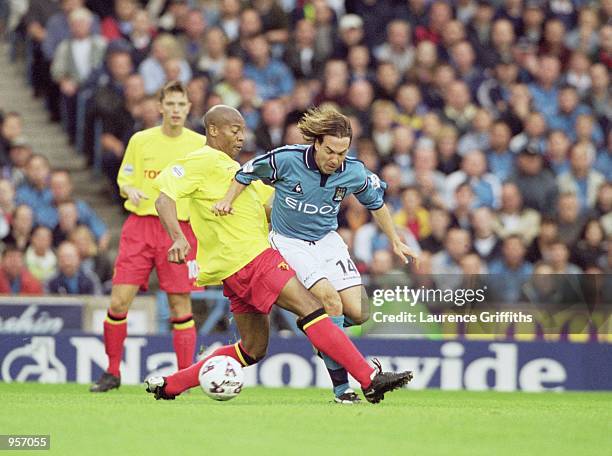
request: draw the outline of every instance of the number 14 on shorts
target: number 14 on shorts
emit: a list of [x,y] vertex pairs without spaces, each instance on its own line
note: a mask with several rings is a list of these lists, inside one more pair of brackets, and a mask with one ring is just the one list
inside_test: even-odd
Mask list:
[[356,273],[358,272],[354,264],[350,258],[344,261],[342,260],[337,261],[335,264],[341,268],[343,274],[346,275],[350,273]]

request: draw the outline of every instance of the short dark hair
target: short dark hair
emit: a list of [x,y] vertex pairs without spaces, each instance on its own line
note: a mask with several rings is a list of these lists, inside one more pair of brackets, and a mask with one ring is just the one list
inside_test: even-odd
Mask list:
[[187,98],[188,94],[186,87],[179,81],[169,81],[160,89],[159,96],[159,102],[163,102],[164,98],[170,93],[174,92],[184,94]]

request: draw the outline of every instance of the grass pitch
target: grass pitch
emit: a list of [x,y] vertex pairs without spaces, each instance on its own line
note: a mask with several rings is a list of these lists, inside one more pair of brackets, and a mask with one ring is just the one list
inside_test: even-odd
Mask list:
[[105,394],[90,394],[85,385],[0,384],[0,434],[51,434],[51,451],[21,452],[15,454],[98,455],[180,455],[381,455],[517,455],[592,455],[603,456],[612,455],[612,393],[576,393],[546,394],[475,392],[403,391],[392,393],[379,405],[342,406],[330,403],[330,391],[317,389],[306,390],[246,388],[237,399],[225,403],[212,401],[196,389],[174,401],[156,401],[140,387],[127,387]]

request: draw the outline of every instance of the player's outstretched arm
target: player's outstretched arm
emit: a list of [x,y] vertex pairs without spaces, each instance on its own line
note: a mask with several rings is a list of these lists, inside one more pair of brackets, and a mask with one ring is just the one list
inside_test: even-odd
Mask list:
[[156,208],[161,222],[170,237],[174,241],[168,252],[168,261],[175,263],[184,263],[186,257],[191,248],[185,236],[180,227],[177,215],[176,202],[162,191],[154,204]]
[[246,185],[242,184],[234,179],[233,179],[231,184],[223,199],[214,204],[211,209],[213,213],[217,216],[222,216],[229,215],[233,213],[233,209],[232,205],[234,201],[246,187]]
[[394,253],[401,258],[404,263],[409,263],[409,258],[413,258],[418,268],[418,254],[405,244],[400,238],[396,230],[389,211],[385,203],[381,208],[371,211],[373,217],[377,224],[389,239],[391,241]]

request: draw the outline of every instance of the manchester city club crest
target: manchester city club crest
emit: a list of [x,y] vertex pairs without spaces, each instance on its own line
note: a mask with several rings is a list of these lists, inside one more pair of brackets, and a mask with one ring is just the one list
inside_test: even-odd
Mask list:
[[333,197],[333,201],[337,202],[341,202],[345,196],[346,194],[347,188],[345,187],[336,187],[336,189]]

